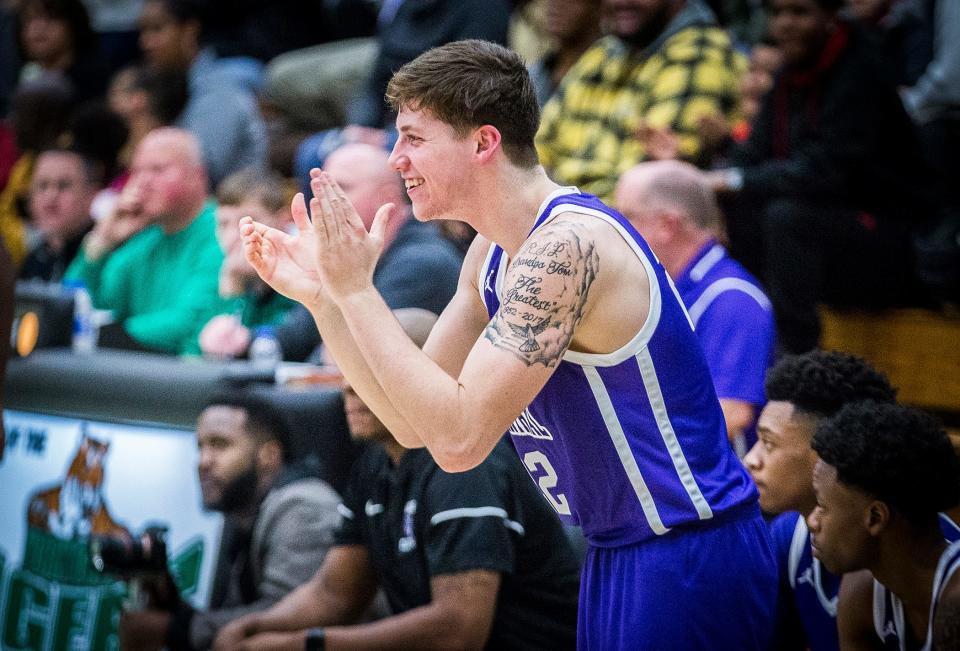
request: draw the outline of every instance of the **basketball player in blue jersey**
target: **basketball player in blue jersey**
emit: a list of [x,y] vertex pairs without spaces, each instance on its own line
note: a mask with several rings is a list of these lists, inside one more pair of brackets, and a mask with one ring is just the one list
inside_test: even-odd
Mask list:
[[423,352],[404,335],[370,281],[391,207],[381,208],[368,234],[338,187],[320,171],[313,172],[310,222],[303,196],[294,198],[293,211],[300,234],[290,236],[246,220],[240,225],[248,258],[267,283],[310,308],[326,345],[356,392],[405,447],[426,446],[443,469],[460,472],[480,463],[507,431],[531,477],[564,522],[580,525],[589,543],[581,590],[577,646],[584,649],[762,649],[769,643],[776,589],[776,569],[755,486],[727,443],[723,416],[690,320],[662,266],[629,223],[594,197],[551,182],[539,164],[533,142],[540,116],[524,62],[513,52],[483,41],[461,41],[430,50],[396,72],[387,89],[400,136],[389,161],[401,176],[418,220],[459,219],[480,232],[465,259],[458,292],[439,320]]
[[769,523],[780,576],[774,649],[808,649],[812,651],[836,651],[837,647],[836,608],[840,577],[829,572],[813,556],[805,518],[812,512],[816,504],[811,475],[818,457],[810,445],[818,421],[837,413],[846,403],[867,399],[892,403],[896,395],[887,378],[858,357],[840,352],[813,351],[802,355],[782,358],[767,374],[765,389],[768,400],[758,419],[758,440],[743,460],[759,488],[761,509],[768,514],[778,516]]
[[952,619],[960,609],[960,542],[945,543],[937,512],[957,505],[960,500],[960,464],[947,436],[932,417],[903,406],[867,401],[850,404],[818,425],[812,444],[819,457],[812,478],[818,504],[807,519],[815,555],[835,576],[844,573],[837,613],[841,649],[933,650],[935,635],[957,625]]

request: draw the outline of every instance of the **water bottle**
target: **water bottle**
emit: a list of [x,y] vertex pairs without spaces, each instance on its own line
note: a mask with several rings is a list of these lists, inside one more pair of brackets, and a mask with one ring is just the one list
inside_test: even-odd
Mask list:
[[282,360],[282,351],[273,326],[261,326],[255,329],[254,338],[249,349],[249,359],[254,366],[264,369],[274,369]]
[[97,329],[95,325],[95,315],[91,297],[83,281],[70,281],[66,286],[73,289],[74,295],[72,346],[73,352],[77,354],[89,354],[95,351],[97,347]]

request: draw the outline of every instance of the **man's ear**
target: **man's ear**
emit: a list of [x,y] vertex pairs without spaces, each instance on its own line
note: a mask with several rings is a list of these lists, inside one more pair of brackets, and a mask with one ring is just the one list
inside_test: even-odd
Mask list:
[[684,218],[679,214],[671,210],[660,210],[657,216],[657,226],[664,241],[668,242],[674,240],[684,227]]
[[502,139],[501,135],[498,129],[491,125],[484,125],[475,130],[474,137],[476,144],[476,154],[480,162],[487,162],[500,147]]
[[279,468],[283,463],[283,454],[280,443],[275,440],[268,440],[260,445],[257,451],[257,463],[260,468],[271,469]]
[[889,507],[885,502],[878,500],[873,500],[864,511],[864,525],[870,535],[876,537],[886,529],[890,522],[891,514]]

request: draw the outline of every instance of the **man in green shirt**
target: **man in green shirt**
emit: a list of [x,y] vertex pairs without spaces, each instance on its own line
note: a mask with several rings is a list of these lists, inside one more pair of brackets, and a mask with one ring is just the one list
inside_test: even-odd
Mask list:
[[212,316],[224,310],[224,301],[217,295],[218,276],[223,257],[214,234],[215,203],[207,197],[207,178],[197,140],[188,131],[163,127],[148,134],[135,151],[130,177],[113,212],[99,222],[85,239],[79,254],[67,271],[66,278],[84,282],[96,307],[112,311],[115,323],[138,347],[179,354],[198,352],[197,336],[200,329]]
[[277,293],[261,279],[245,257],[239,231],[239,222],[242,217],[248,215],[261,222],[282,230],[293,224],[288,201],[285,195],[281,179],[272,173],[266,173],[255,168],[246,168],[227,177],[217,188],[216,236],[225,257],[219,276],[219,295],[231,303],[230,312],[217,315],[204,326],[199,335],[199,346],[204,355],[223,357],[241,357],[247,352],[255,327],[279,324],[296,303]]

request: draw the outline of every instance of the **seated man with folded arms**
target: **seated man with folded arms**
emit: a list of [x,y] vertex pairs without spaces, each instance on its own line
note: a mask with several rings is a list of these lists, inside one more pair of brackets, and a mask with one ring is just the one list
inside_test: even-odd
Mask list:
[[[224,628],[213,647],[219,651],[238,649],[423,649],[574,649],[576,639],[579,566],[559,521],[504,442],[481,464],[468,472],[449,474],[441,470],[425,448],[409,450],[402,447],[346,384],[344,398],[350,432],[355,439],[372,443],[354,466],[341,511],[345,519],[323,564],[313,579],[269,610],[244,617]],[[436,317],[423,310],[411,309],[394,312],[409,336],[422,345]],[[384,591],[394,615],[371,623],[353,624],[372,601],[378,587]]]

